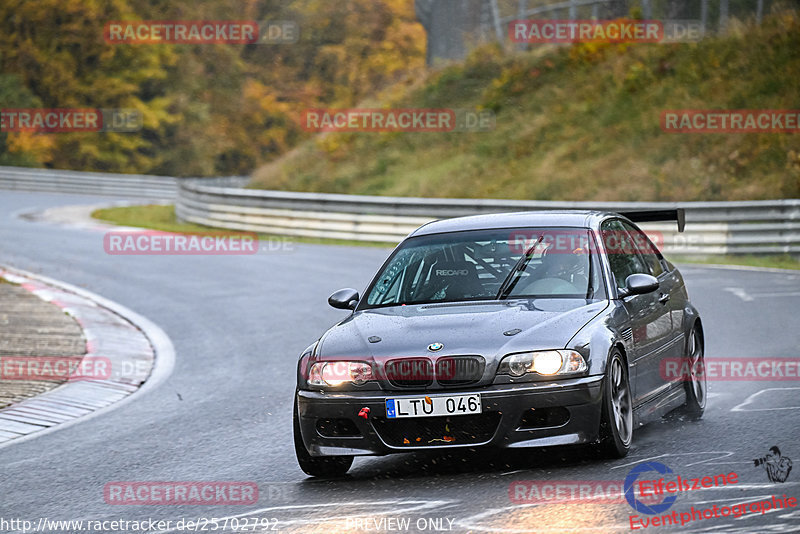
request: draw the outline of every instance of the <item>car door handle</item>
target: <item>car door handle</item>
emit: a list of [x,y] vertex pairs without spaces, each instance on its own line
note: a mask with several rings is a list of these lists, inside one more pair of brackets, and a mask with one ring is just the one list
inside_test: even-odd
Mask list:
[[659,297],[658,301],[663,304],[666,304],[670,299],[670,294],[666,293],[668,294],[663,294]]

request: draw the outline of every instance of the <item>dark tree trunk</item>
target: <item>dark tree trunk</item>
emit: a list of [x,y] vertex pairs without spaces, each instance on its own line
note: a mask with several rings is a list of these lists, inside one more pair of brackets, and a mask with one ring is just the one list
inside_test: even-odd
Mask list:
[[667,13],[666,18],[671,19],[689,19],[693,17],[693,11],[692,7],[699,4],[696,0],[692,2],[688,0],[669,0],[667,7]]
[[612,18],[616,18],[623,17],[629,15],[629,4],[628,0],[611,0],[608,4],[608,16]]

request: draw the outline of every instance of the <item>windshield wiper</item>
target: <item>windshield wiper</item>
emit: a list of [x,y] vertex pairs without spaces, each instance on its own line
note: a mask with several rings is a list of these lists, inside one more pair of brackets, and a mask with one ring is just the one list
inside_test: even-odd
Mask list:
[[511,270],[500,286],[497,296],[494,298],[497,300],[504,300],[513,289],[520,277],[515,277],[516,274],[521,272],[528,264],[536,247],[540,244],[544,237],[542,234],[537,241],[530,247],[526,251],[517,261]]

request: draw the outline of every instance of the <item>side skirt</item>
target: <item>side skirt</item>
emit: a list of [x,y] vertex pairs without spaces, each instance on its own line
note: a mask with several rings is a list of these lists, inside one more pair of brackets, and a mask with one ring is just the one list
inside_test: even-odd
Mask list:
[[687,400],[685,389],[681,382],[676,382],[673,386],[662,393],[647,400],[634,408],[634,428],[641,426],[659,419],[668,413],[685,404]]

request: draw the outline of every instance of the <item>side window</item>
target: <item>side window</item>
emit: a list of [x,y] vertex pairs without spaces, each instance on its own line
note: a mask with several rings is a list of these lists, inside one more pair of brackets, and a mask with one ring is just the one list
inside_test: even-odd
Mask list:
[[637,253],[633,239],[625,229],[620,220],[613,219],[603,223],[601,227],[601,237],[604,242],[611,270],[618,288],[624,288],[627,277],[633,274],[650,274],[650,270],[644,263]]
[[623,221],[622,224],[633,238],[636,249],[641,255],[647,265],[650,269],[650,274],[656,277],[660,276],[665,271],[661,262],[656,248],[644,232],[628,223]]

